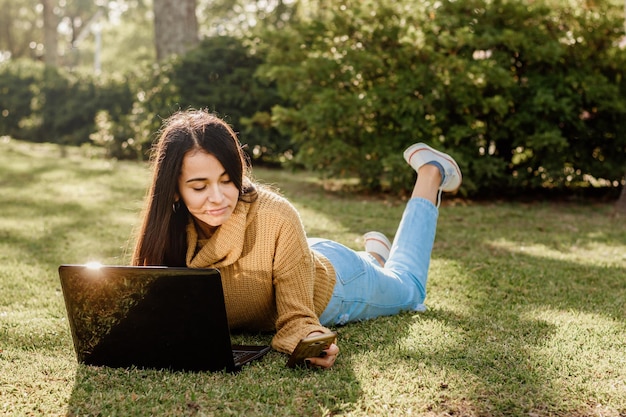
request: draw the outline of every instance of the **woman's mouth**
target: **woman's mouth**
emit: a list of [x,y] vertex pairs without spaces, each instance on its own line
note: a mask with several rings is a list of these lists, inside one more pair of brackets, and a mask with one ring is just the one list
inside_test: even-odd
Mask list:
[[212,216],[220,216],[226,213],[227,211],[227,207],[222,207],[224,208],[213,209],[205,210],[205,214]]

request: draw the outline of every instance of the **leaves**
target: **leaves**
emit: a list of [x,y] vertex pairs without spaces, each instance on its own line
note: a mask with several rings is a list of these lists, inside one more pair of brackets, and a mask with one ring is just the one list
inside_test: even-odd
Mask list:
[[[380,187],[383,172],[390,172],[391,188],[409,187],[410,183],[396,170],[407,168],[382,155],[399,155],[406,146],[418,140],[436,144],[441,150],[455,150],[463,162],[469,189],[480,190],[478,181],[472,188],[471,177],[485,178],[482,173],[489,173],[490,184],[502,187],[565,186],[584,174],[601,175],[613,180],[621,180],[626,162],[626,134],[616,121],[625,114],[624,88],[615,63],[624,61],[624,52],[614,47],[621,28],[620,10],[608,4],[570,6],[545,2],[472,1],[435,3],[406,1],[394,2],[338,1],[333,12],[319,12],[310,20],[295,21],[282,33],[267,33],[269,53],[261,74],[276,83],[283,97],[291,103],[291,108],[274,115],[274,122],[298,143],[316,151],[302,153],[298,158],[305,166],[333,175],[358,175],[366,186]],[[619,152],[601,152],[611,169],[599,169],[596,148]],[[492,148],[489,158],[476,159],[476,155],[485,144]],[[514,162],[516,148],[532,156]],[[540,168],[550,174],[538,177],[534,172]],[[581,175],[571,176],[570,166]]]

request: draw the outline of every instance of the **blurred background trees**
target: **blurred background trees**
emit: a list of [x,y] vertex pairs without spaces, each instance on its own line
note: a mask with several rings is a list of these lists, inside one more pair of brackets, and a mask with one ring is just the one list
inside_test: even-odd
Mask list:
[[624,11],[622,0],[574,1],[546,0],[476,0],[431,2],[427,0],[96,0],[0,0],[0,134],[27,140],[106,148],[111,157],[144,159],[162,119],[173,112],[190,107],[207,108],[223,116],[235,127],[255,163],[306,167],[327,176],[358,176],[362,187],[373,190],[402,190],[412,181],[405,167],[400,152],[410,143],[423,140],[455,155],[466,174],[462,191],[467,195],[509,195],[527,192],[602,189],[615,196],[623,186],[626,167]]
[[195,0],[180,0],[176,1],[166,0],[153,0],[154,20],[154,40],[157,60],[162,61],[173,55],[183,55],[186,51],[198,44],[198,21],[196,15],[196,9],[197,5]]

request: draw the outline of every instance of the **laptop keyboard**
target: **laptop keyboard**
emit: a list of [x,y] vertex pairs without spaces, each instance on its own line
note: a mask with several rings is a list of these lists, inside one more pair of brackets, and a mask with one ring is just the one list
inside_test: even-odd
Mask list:
[[233,358],[234,362],[236,366],[240,366],[253,360],[259,358],[265,354],[270,350],[270,346],[256,346],[238,345],[234,345],[232,350]]
[[240,363],[242,360],[243,359],[251,353],[247,351],[240,351],[234,350],[233,353],[234,362],[236,363]]

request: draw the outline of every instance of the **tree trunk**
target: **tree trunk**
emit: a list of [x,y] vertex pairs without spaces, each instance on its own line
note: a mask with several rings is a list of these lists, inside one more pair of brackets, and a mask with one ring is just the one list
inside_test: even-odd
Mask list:
[[626,215],[626,184],[624,184],[621,191],[620,196],[617,201],[615,205],[615,213],[619,215]]
[[43,7],[44,52],[44,61],[46,65],[56,66],[58,62],[58,44],[57,19],[54,13],[54,11],[56,0],[40,0]]
[[161,61],[173,55],[179,55],[184,53],[190,48],[194,46],[198,43],[198,24],[196,14],[196,0],[153,0],[154,14],[154,19],[155,41],[157,60]]

